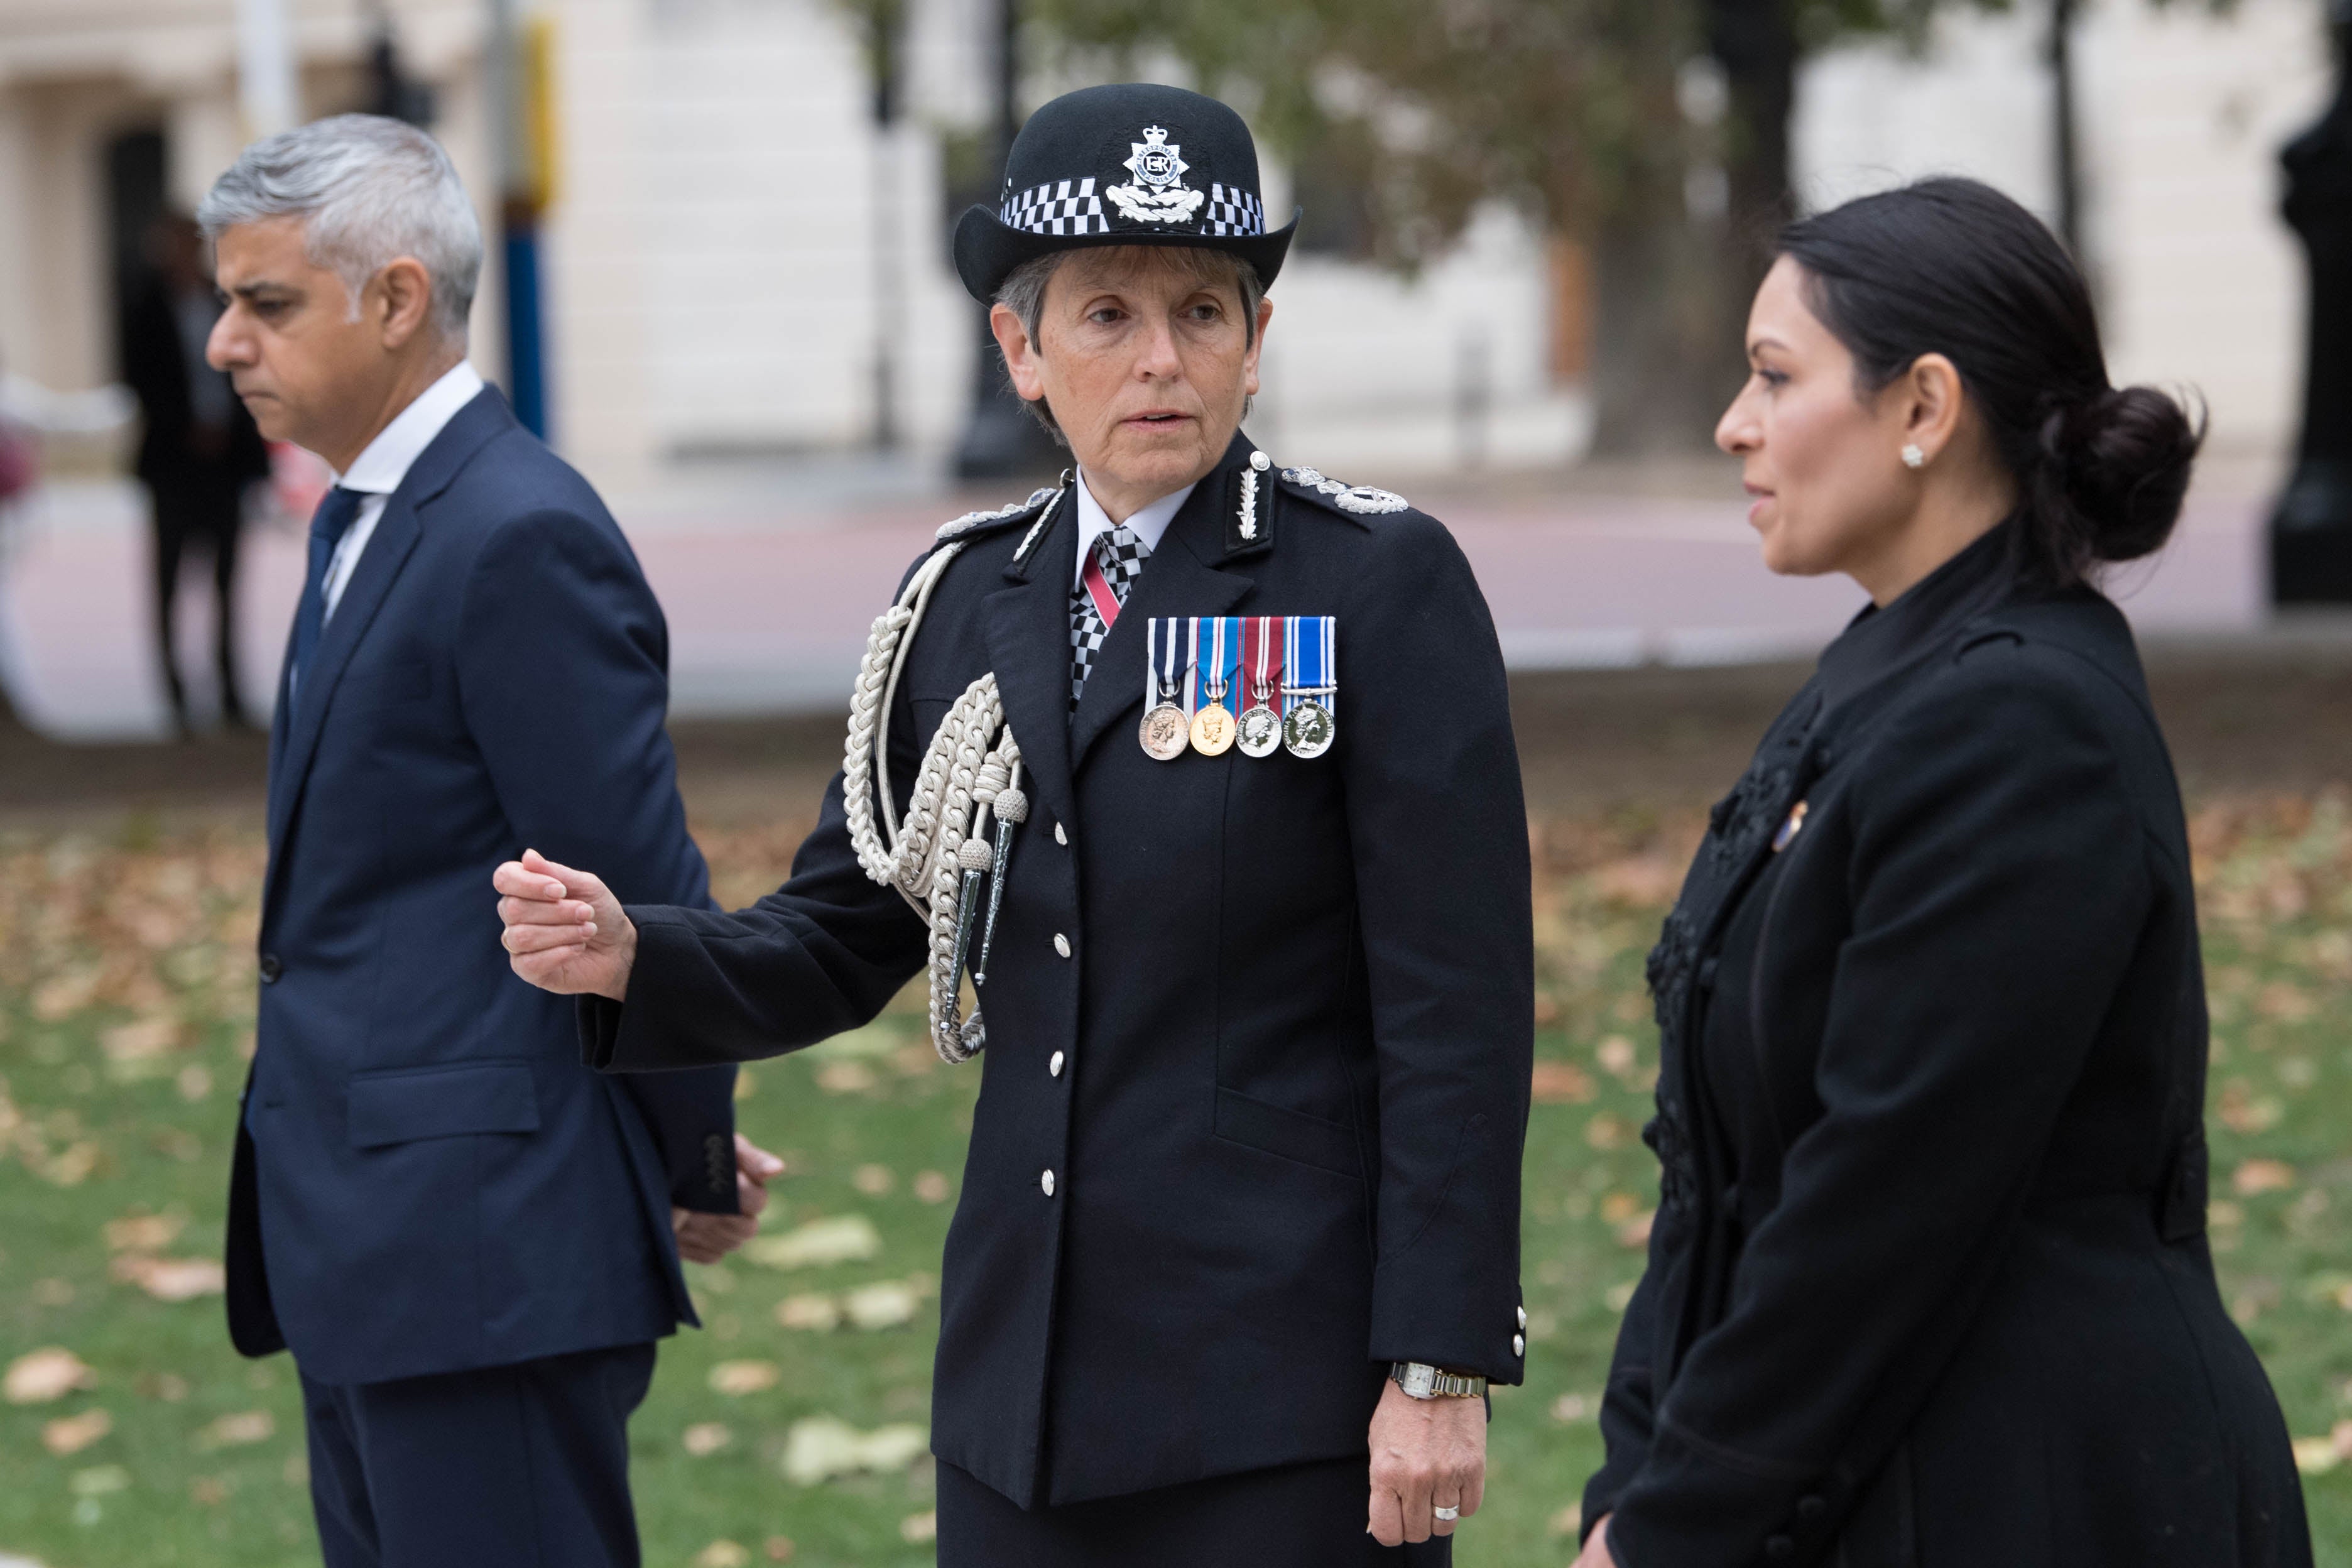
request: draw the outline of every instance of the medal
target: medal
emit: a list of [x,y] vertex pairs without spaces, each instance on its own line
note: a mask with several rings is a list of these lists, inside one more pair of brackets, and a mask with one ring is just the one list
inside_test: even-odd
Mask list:
[[[1183,709],[1174,700],[1178,691],[1175,671],[1179,637],[1178,622],[1152,619],[1148,624],[1149,648],[1147,668],[1146,710],[1139,729],[1141,749],[1155,761],[1168,762],[1181,754],[1188,745],[1189,728]],[[1166,628],[1164,655],[1161,647],[1163,623]]]
[[1244,668],[1251,701],[1240,716],[1236,742],[1244,754],[1256,759],[1269,756],[1283,744],[1282,721],[1270,704],[1279,667],[1275,656],[1280,621],[1274,617],[1250,617],[1244,622]]
[[1293,755],[1310,760],[1328,751],[1336,736],[1336,720],[1328,700],[1336,695],[1334,617],[1286,617],[1284,626],[1286,646],[1284,695],[1283,744]]
[[[1201,671],[1198,689],[1201,703],[1192,721],[1190,738],[1193,749],[1207,756],[1220,755],[1231,747],[1235,736],[1235,719],[1224,701],[1239,656],[1239,638],[1232,635],[1238,624],[1228,617],[1197,619],[1192,624],[1196,671]],[[1206,654],[1206,663],[1203,667],[1200,656]]]

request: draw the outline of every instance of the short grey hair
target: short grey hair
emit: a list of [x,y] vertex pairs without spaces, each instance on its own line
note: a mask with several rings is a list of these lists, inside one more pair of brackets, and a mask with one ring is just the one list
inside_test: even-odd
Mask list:
[[430,276],[432,324],[444,338],[462,342],[483,262],[484,238],[473,206],[446,153],[431,135],[402,121],[373,115],[346,113],[293,129],[256,142],[217,180],[198,208],[197,222],[208,241],[232,226],[289,216],[304,223],[307,252],[312,264],[336,271],[350,292],[354,321],[364,285],[388,264],[402,257],[415,257]]
[[[1184,266],[1203,282],[1231,282],[1240,292],[1246,346],[1255,347],[1258,307],[1265,293],[1265,284],[1254,264],[1232,253],[1205,247],[1150,247],[1171,265]],[[996,291],[992,303],[1005,305],[1020,321],[1034,349],[1038,343],[1044,306],[1050,280],[1075,252],[1066,248],[1034,258],[1013,268]],[[1066,447],[1067,442],[1049,407],[1042,399],[1025,405],[1053,437]],[[1245,400],[1244,416],[1245,420],[1255,399]]]

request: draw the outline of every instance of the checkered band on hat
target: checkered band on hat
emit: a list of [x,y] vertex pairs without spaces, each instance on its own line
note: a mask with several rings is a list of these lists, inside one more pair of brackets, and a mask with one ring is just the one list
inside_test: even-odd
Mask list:
[[1108,233],[1109,228],[1093,177],[1052,182],[1006,195],[999,216],[1008,226],[1040,235],[1070,236]]
[[1238,188],[1213,183],[1210,189],[1202,233],[1217,236],[1260,237],[1265,233],[1264,211],[1260,199],[1254,194]]
[[[1119,524],[1097,537],[1093,547],[1115,601],[1122,607],[1151,550],[1129,526]],[[1071,605],[1072,630],[1072,671],[1071,705],[1075,710],[1092,668],[1110,630],[1083,583],[1073,590]]]

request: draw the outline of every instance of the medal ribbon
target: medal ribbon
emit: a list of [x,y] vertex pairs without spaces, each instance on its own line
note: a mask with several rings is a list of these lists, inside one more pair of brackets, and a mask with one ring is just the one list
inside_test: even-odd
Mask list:
[[1241,705],[1237,688],[1242,659],[1243,621],[1237,617],[1204,617],[1192,620],[1191,634],[1196,676],[1187,692],[1187,714],[1196,714],[1204,707],[1218,706],[1237,719]]
[[1271,705],[1275,681],[1282,668],[1276,658],[1279,622],[1276,617],[1247,617],[1244,622],[1244,661],[1250,676],[1244,706]]
[[1282,620],[1285,651],[1281,711],[1286,718],[1304,700],[1313,697],[1328,710],[1333,707],[1336,616],[1295,616]]
[[1146,679],[1145,707],[1149,710],[1174,698],[1177,686],[1176,664],[1181,644],[1180,622],[1176,619],[1153,617],[1147,620],[1148,655]]

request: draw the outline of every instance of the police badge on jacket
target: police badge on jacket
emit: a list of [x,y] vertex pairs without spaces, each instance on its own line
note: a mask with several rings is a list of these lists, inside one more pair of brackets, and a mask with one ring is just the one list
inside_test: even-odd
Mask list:
[[1485,1384],[1519,1382],[1526,1345],[1517,1278],[1520,1165],[1530,1063],[1532,967],[1528,842],[1501,658],[1485,601],[1451,535],[1401,498],[1276,459],[1241,430],[1289,229],[1267,233],[1249,132],[1223,104],[1171,88],[1122,85],[1066,95],[1033,115],[1013,150],[1002,201],[959,226],[957,265],[992,319],[1016,387],[1073,448],[1074,471],[1020,504],[950,523],[886,605],[853,697],[848,759],[784,888],[736,913],[614,905],[589,873],[530,859],[500,871],[517,970],[550,988],[580,993],[590,1060],[629,1072],[775,1056],[866,1023],[914,976],[927,975],[937,1047],[984,1075],[961,1195],[946,1248],[933,1411],[942,1563],[1440,1563],[1484,1490]]

